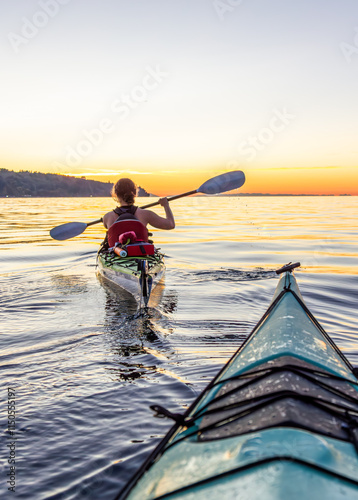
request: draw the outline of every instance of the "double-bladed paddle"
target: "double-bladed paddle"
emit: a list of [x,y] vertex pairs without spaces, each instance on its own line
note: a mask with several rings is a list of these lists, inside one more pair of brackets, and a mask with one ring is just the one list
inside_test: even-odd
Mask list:
[[[198,189],[174,196],[168,197],[168,201],[172,201],[183,197],[198,193],[209,194],[218,194],[236,189],[242,186],[245,181],[245,174],[241,171],[232,171],[214,177],[203,183]],[[79,235],[83,233],[87,227],[102,222],[102,218],[88,223],[76,222],[65,223],[50,230],[50,235],[53,239],[61,241],[66,240]],[[141,207],[144,209],[155,206],[161,203],[158,201]]]

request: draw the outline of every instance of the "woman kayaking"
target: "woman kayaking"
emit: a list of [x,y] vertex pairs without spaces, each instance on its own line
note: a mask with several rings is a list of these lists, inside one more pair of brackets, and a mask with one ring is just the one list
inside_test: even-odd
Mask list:
[[163,207],[165,211],[166,217],[162,217],[150,210],[140,208],[134,205],[137,190],[136,186],[132,180],[127,178],[120,178],[114,186],[113,185],[112,194],[113,198],[118,202],[119,206],[112,211],[105,214],[103,218],[103,223],[106,229],[119,220],[127,219],[133,219],[138,220],[145,226],[149,224],[154,227],[159,229],[170,230],[175,228],[175,222],[174,217],[168,202],[167,198],[162,198],[158,201]]
[[150,210],[138,208],[134,205],[136,194],[136,186],[132,180],[123,177],[113,186],[112,193],[113,198],[117,201],[119,206],[112,211],[107,213],[103,218],[103,223],[108,231],[99,251],[97,261],[99,272],[106,279],[124,289],[135,297],[138,302],[139,307],[147,307],[151,291],[161,279],[165,270],[164,255],[155,248],[153,242],[147,237],[152,235],[147,230],[147,224],[159,229],[173,229],[175,225],[174,217],[170,208],[167,198],[163,198],[158,201],[164,208],[166,217],[161,217]]

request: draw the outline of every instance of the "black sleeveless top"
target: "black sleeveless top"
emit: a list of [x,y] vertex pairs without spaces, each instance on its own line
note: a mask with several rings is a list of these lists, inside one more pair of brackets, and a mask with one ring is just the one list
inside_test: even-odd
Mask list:
[[119,222],[118,221],[131,219],[138,220],[136,216],[135,218],[135,213],[138,207],[133,205],[129,205],[131,206],[127,206],[117,207],[117,208],[113,210],[116,215],[118,215],[118,217],[115,222]]

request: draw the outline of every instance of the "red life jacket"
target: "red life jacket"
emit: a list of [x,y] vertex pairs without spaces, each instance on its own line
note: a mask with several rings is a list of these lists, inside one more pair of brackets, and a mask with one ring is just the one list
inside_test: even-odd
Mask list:
[[[129,232],[134,232],[136,237],[136,242],[121,246],[124,246],[128,256],[133,256],[154,255],[154,246],[148,242],[148,230],[134,215],[138,207],[132,206],[119,207],[114,210],[118,217],[114,224],[112,224],[108,230],[108,244],[110,248],[115,246],[119,241],[120,236],[124,233]],[[121,247],[117,247],[119,252]]]

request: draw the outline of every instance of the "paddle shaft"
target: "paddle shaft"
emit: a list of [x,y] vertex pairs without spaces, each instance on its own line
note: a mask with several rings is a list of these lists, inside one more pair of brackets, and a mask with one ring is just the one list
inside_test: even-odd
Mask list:
[[[86,228],[92,225],[103,222],[103,217],[94,221],[87,223],[76,223],[76,222],[64,224],[55,228],[53,228],[50,232],[51,237],[60,241],[77,236],[85,231]],[[169,201],[177,199],[186,196],[197,193],[199,190],[194,190],[189,192],[174,196],[168,198]],[[161,204],[158,201],[151,204],[141,207],[142,208],[146,208]]]
[[[178,195],[172,196],[167,198],[169,202],[180,198],[194,194],[198,192],[198,190],[194,190]],[[150,204],[148,204],[140,208],[144,209],[155,206],[160,204],[159,200]]]
[[[178,195],[167,197],[168,201],[171,201],[198,193],[210,194],[211,195],[232,190],[242,186],[245,181],[245,176],[243,172],[239,171],[234,171],[222,174],[212,178],[205,182],[197,189]],[[54,228],[50,231],[51,238],[61,241],[80,235],[89,226],[102,222],[104,221],[101,217],[100,219],[87,223],[80,223],[74,222],[61,225]],[[140,207],[144,209],[155,206],[160,204],[160,200]]]
[[100,218],[100,219],[87,223],[87,227],[95,224],[103,222],[103,218]]

